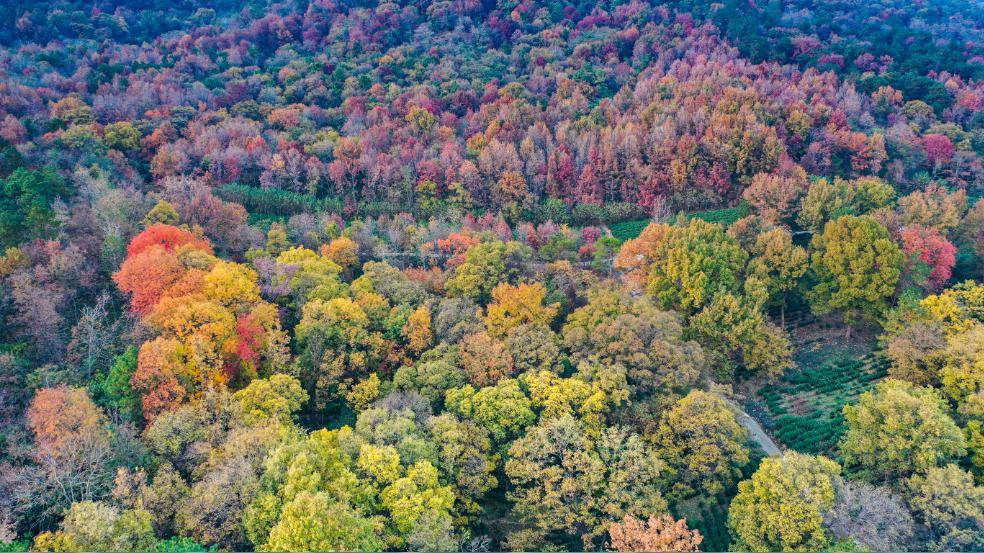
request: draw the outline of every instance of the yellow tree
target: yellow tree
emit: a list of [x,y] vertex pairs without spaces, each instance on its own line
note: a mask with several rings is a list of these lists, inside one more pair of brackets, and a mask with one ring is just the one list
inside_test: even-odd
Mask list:
[[501,339],[512,329],[521,325],[530,323],[537,324],[549,325],[556,316],[559,304],[544,305],[543,301],[546,296],[546,288],[540,283],[528,284],[524,283],[514,286],[503,282],[494,288],[492,292],[492,301],[489,305],[484,320],[486,327],[491,335]]
[[853,326],[860,318],[877,319],[888,307],[888,301],[894,295],[900,278],[903,256],[897,244],[892,241],[886,229],[873,218],[846,216],[827,223],[822,233],[814,236],[812,242],[811,269],[816,279],[816,284],[808,294],[813,310],[818,314],[824,314],[834,311],[842,311],[849,338]]
[[729,511],[728,524],[735,539],[733,549],[761,552],[776,551],[820,551],[829,544],[830,538],[823,524],[825,513],[834,506],[836,493],[835,486],[841,468],[834,462],[824,457],[816,457],[789,451],[782,457],[765,459],[750,479],[740,483],[738,493],[732,501]]

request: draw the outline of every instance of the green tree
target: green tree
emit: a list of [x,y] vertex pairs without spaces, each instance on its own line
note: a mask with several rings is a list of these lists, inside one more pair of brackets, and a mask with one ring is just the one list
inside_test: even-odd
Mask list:
[[150,227],[156,225],[177,225],[180,220],[180,216],[174,206],[170,203],[164,200],[159,200],[151,210],[146,215],[143,220],[144,227]]
[[675,494],[681,497],[688,497],[700,493],[713,496],[720,494],[732,486],[741,475],[741,469],[749,462],[748,431],[738,422],[734,408],[717,395],[695,389],[680,400],[664,414],[654,437],[657,454],[667,462]]
[[964,454],[966,445],[962,433],[947,413],[947,404],[934,388],[916,386],[908,382],[889,379],[878,384],[874,390],[862,394],[856,404],[843,407],[847,429],[839,447],[846,466],[855,466],[871,480],[891,481],[914,474],[923,473],[941,463]]
[[815,235],[812,241],[811,267],[816,283],[808,295],[814,312],[824,314],[837,310],[842,311],[849,336],[853,324],[860,318],[877,319],[888,307],[888,302],[895,292],[900,278],[903,256],[899,248],[891,239],[886,229],[873,218],[846,216],[827,223],[822,234]]
[[484,507],[480,502],[486,492],[496,487],[498,481],[495,475],[496,461],[492,453],[492,443],[487,431],[473,422],[462,420],[450,413],[445,413],[427,420],[428,429],[431,437],[438,448],[437,455],[438,467],[451,478],[456,492],[455,497],[459,504],[458,511],[471,515],[478,515]]
[[140,147],[140,142],[141,136],[140,131],[135,128],[132,123],[125,121],[120,121],[106,126],[104,130],[104,143],[111,148],[124,151],[131,150],[135,150]]
[[766,458],[750,479],[739,483],[739,490],[732,502],[729,511],[728,524],[735,539],[732,548],[736,550],[763,551],[820,551],[831,542],[824,525],[824,514],[835,505],[835,483],[839,477],[840,467],[828,458],[811,456],[789,451],[781,458]]
[[133,390],[130,383],[137,366],[138,351],[136,347],[131,347],[116,357],[108,373],[98,384],[95,396],[100,404],[109,409],[113,409],[122,416],[132,421],[139,421],[141,417],[141,408],[139,398]]
[[971,475],[953,464],[942,467],[932,467],[925,474],[912,477],[907,483],[910,505],[918,518],[929,530],[927,549],[933,551],[980,551],[984,549],[984,487],[977,485]]
[[276,374],[266,379],[255,379],[245,388],[237,392],[232,396],[243,422],[247,425],[252,425],[269,420],[278,421],[286,424],[291,422],[293,414],[299,410],[308,397],[298,380],[290,376],[282,374]]
[[[372,491],[353,470],[351,458],[342,452],[337,431],[320,430],[311,433],[307,438],[283,445],[273,451],[266,460],[259,490],[244,512],[242,523],[248,537],[258,549],[268,547],[274,529],[280,522],[286,510],[302,493],[306,497],[293,507],[288,523],[278,531],[276,547],[282,544],[285,550],[290,550],[292,546],[303,548],[303,544],[291,544],[291,525],[303,525],[313,517],[322,518],[330,503],[364,504],[372,498]],[[316,525],[333,523],[314,523],[313,531],[300,535],[298,539],[324,538],[334,529]],[[314,509],[322,507],[322,513]],[[340,511],[339,517],[347,516]]]
[[601,286],[588,293],[588,303],[570,314],[563,329],[563,338],[575,362],[593,361],[624,367],[635,399],[655,398],[672,400],[695,384],[704,366],[704,352],[698,343],[684,340],[682,318],[676,313],[660,310],[651,298],[634,298],[622,291]]
[[15,245],[31,238],[48,236],[57,225],[52,205],[56,198],[66,196],[69,192],[63,179],[54,170],[48,169],[34,171],[23,168],[18,168],[0,183],[0,244]]
[[895,197],[895,192],[891,185],[881,179],[874,177],[864,177],[854,180],[845,180],[838,177],[832,182],[826,179],[819,179],[812,184],[803,199],[798,219],[799,225],[818,233],[828,222],[847,215],[862,215],[880,207],[886,206]]
[[724,291],[736,291],[741,283],[741,278],[748,256],[735,239],[731,238],[720,225],[692,218],[688,226],[673,226],[665,240],[660,241],[656,246],[649,275],[647,291],[664,306],[690,313],[708,304],[716,293]]
[[440,403],[448,390],[465,385],[468,381],[466,372],[462,369],[456,348],[448,348],[443,345],[423,353],[421,359],[411,365],[406,365],[397,370],[392,381],[397,388],[419,393],[436,405]]
[[618,428],[607,428],[597,440],[589,439],[582,425],[569,414],[543,423],[532,428],[511,446],[505,471],[513,487],[508,496],[513,503],[513,514],[524,526],[509,536],[509,545],[514,548],[543,548],[551,539],[554,544],[594,550],[599,547],[611,521],[629,515],[640,517],[664,513],[668,507],[660,492],[663,463],[640,437]]
[[719,374],[731,376],[732,372],[726,361],[743,365],[748,371],[764,373],[772,378],[779,375],[792,366],[790,342],[783,330],[767,321],[758,303],[746,297],[722,292],[716,296],[705,309],[691,318],[691,331],[701,338],[702,342],[717,361]]
[[536,420],[531,401],[520,387],[517,380],[506,378],[491,386],[477,390],[470,385],[447,391],[445,403],[448,410],[474,422],[488,431],[494,443],[501,446],[520,435],[524,430]]
[[268,551],[380,551],[384,549],[385,543],[376,535],[373,521],[364,517],[343,503],[336,502],[326,493],[315,493],[301,492],[285,506],[279,521],[271,530],[269,538],[262,549]]
[[520,273],[523,263],[533,257],[529,247],[513,241],[505,243],[498,241],[488,241],[473,246],[467,251],[464,262],[456,268],[453,274],[446,284],[446,289],[450,297],[465,297],[482,304],[487,303],[491,298],[492,291],[499,283],[513,282]]
[[298,358],[301,380],[313,398],[316,406],[322,408],[331,402],[340,399],[358,379],[371,373],[381,361],[386,344],[383,336],[372,328],[369,316],[360,304],[348,298],[341,297],[328,300],[315,299],[304,305],[301,320],[295,329],[300,354]]
[[156,542],[151,523],[151,514],[144,510],[121,510],[102,502],[82,501],[73,504],[66,512],[58,531],[42,533],[35,540],[35,550],[42,551],[74,552],[97,551],[146,551]]
[[782,326],[785,327],[785,309],[789,293],[797,287],[800,279],[806,272],[809,259],[805,249],[794,245],[789,230],[779,228],[759,234],[753,247],[753,255],[748,267],[748,275],[757,278],[765,284],[770,303],[780,305]]

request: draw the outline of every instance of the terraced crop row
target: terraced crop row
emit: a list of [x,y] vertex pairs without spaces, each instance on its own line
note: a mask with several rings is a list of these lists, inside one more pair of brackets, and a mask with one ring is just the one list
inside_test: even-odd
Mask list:
[[766,425],[777,439],[786,446],[802,452],[831,454],[844,431],[843,407],[856,399],[858,395],[869,389],[887,373],[887,362],[875,353],[871,353],[859,359],[841,358],[790,373],[776,384],[762,388],[759,394],[769,415]]

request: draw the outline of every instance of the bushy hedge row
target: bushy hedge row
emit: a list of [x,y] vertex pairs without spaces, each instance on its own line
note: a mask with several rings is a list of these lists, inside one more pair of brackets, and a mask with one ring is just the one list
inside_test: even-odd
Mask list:
[[233,183],[218,187],[214,193],[224,200],[238,203],[242,205],[250,212],[287,216],[305,212],[328,211],[341,211],[341,203],[336,200],[324,199],[319,199],[313,196],[274,188],[262,188]]
[[[232,183],[217,188],[215,192],[222,199],[243,205],[249,212],[269,215],[288,216],[300,213],[324,211],[342,213],[346,210],[341,200],[334,198],[322,198],[281,189],[263,188],[236,183]],[[539,224],[547,221],[578,226],[609,224],[644,219],[647,213],[643,207],[625,202],[617,202],[603,205],[579,204],[570,207],[561,200],[549,199],[522,211],[521,219]],[[355,206],[354,212],[345,215],[371,216],[402,211],[400,206],[384,202],[361,202]]]

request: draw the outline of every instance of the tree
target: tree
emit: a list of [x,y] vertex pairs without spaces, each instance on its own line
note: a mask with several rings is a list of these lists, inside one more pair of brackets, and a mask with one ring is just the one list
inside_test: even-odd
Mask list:
[[619,250],[614,262],[614,267],[622,273],[622,279],[631,286],[638,289],[643,289],[646,285],[650,268],[654,260],[654,256],[659,246],[667,237],[671,227],[665,224],[653,222],[646,226],[638,237],[626,241]]
[[450,390],[446,394],[445,404],[450,412],[455,413],[464,419],[471,420],[488,431],[494,443],[499,447],[516,438],[530,425],[534,423],[536,419],[530,400],[520,387],[515,379],[505,378],[493,385],[477,390],[470,385]]
[[[344,539],[344,530],[351,530],[353,536],[361,536],[368,541],[361,518],[353,518],[345,510],[348,498],[357,503],[371,499],[371,490],[356,475],[351,465],[352,459],[344,454],[340,447],[338,432],[321,429],[302,439],[285,442],[271,452],[265,462],[259,488],[248,504],[240,522],[250,540],[258,549],[281,546],[286,550],[304,547],[303,540],[330,539]],[[354,523],[353,527],[345,529],[335,527],[335,521],[325,519],[324,514],[334,504],[340,504],[336,509],[340,520]],[[269,545],[274,529],[278,527],[276,543]],[[291,504],[286,523],[280,525]],[[291,543],[290,539],[299,539],[302,543]]]
[[594,360],[610,365],[619,365],[625,368],[635,398],[657,397],[670,400],[676,394],[681,394],[696,382],[704,365],[704,353],[698,343],[684,340],[681,317],[673,312],[661,311],[650,298],[634,298],[623,292],[609,288],[601,287],[589,292],[587,304],[570,314],[563,329],[563,339],[576,362]]
[[135,256],[155,246],[160,246],[167,252],[172,252],[181,246],[190,245],[192,249],[196,249],[212,253],[211,245],[205,240],[186,230],[168,224],[153,224],[132,239],[127,247],[127,259]]
[[792,350],[789,340],[782,329],[766,321],[758,304],[748,297],[740,297],[730,293],[722,293],[715,296],[705,309],[691,318],[691,332],[702,338],[708,352],[718,359],[717,367],[720,374],[728,375],[732,372],[726,361],[738,363],[750,371],[763,373],[771,377],[776,377],[792,366]]
[[187,272],[179,257],[167,252],[163,246],[153,246],[126,258],[119,271],[113,275],[113,279],[121,291],[130,294],[130,304],[132,311],[139,315],[148,314],[169,288],[178,283]]
[[102,412],[92,401],[84,389],[60,387],[40,389],[27,408],[27,423],[35,438],[33,457],[39,468],[40,474],[34,508],[41,508],[43,519],[77,502],[99,500],[112,489],[114,465],[118,459],[108,422]]
[[132,389],[131,384],[132,377],[137,368],[138,360],[138,349],[131,347],[114,359],[113,363],[105,377],[98,386],[98,397],[101,404],[108,409],[113,409],[125,418],[138,421],[140,416],[140,404],[139,399]]
[[104,141],[108,147],[124,151],[135,150],[140,146],[141,133],[129,121],[120,121],[106,126],[104,129]]
[[875,551],[905,550],[909,546],[915,530],[912,516],[901,500],[885,488],[876,487],[862,482],[840,481],[837,484],[837,498],[834,506],[825,516],[825,525],[835,537],[841,540],[849,540]]
[[468,380],[473,384],[480,387],[493,385],[503,378],[513,376],[515,371],[512,357],[506,348],[504,343],[486,332],[479,332],[465,337],[460,343],[460,362],[462,368],[468,376]]
[[889,379],[878,384],[873,391],[866,392],[860,396],[856,404],[844,406],[844,414],[847,428],[840,444],[840,450],[846,466],[855,466],[872,481],[890,481],[916,474],[924,473],[929,469],[965,453],[965,442],[962,433],[947,413],[947,407],[939,392],[932,388],[915,386],[907,382]]
[[468,373],[460,366],[461,362],[457,353],[453,348],[439,346],[428,351],[416,362],[411,365],[406,365],[397,370],[393,379],[393,384],[400,389],[417,392],[432,402],[436,404],[442,401],[447,391],[465,385],[468,381]]
[[157,338],[142,345],[139,352],[137,368],[130,380],[132,389],[140,395],[142,412],[145,420],[151,422],[159,415],[176,407],[188,397],[194,378],[198,373],[198,364],[192,351],[175,339]]
[[454,273],[447,281],[446,286],[449,297],[465,297],[482,304],[487,303],[491,296],[492,291],[500,282],[510,282],[518,276],[521,263],[531,257],[531,249],[516,242],[488,241],[472,246],[467,252],[463,263],[455,268]]
[[666,239],[658,244],[653,256],[654,261],[650,268],[647,290],[663,307],[676,309],[685,313],[691,313],[708,304],[716,293],[736,290],[740,284],[741,277],[748,256],[736,241],[725,233],[722,226],[692,218],[688,226],[672,226]]
[[930,162],[933,166],[934,172],[943,164],[949,161],[953,157],[954,151],[954,146],[949,137],[942,134],[927,134],[922,137],[922,145]]
[[822,234],[815,235],[811,243],[811,267],[816,283],[808,295],[812,309],[820,315],[836,310],[842,311],[849,335],[853,324],[861,317],[872,319],[880,316],[888,308],[888,300],[894,295],[901,273],[902,255],[898,247],[890,238],[886,229],[869,217],[846,216],[827,223]]
[[918,518],[929,530],[927,545],[930,551],[979,551],[984,549],[984,534],[980,531],[984,526],[984,487],[975,484],[973,477],[955,465],[950,464],[943,467],[934,467],[927,470],[925,474],[912,477],[907,483],[910,505]]
[[796,167],[788,175],[760,173],[753,177],[751,183],[743,192],[743,198],[756,209],[763,218],[775,224],[779,224],[791,218],[799,204],[801,198],[806,192],[809,186],[806,173],[801,167]]
[[358,378],[372,372],[381,361],[385,345],[382,335],[371,328],[369,317],[360,305],[348,298],[336,298],[329,300],[314,299],[303,306],[301,321],[294,330],[300,351],[298,362],[301,369],[301,380],[319,407],[341,397]]
[[753,256],[749,263],[748,270],[749,277],[754,277],[764,282],[770,301],[779,304],[781,311],[781,326],[785,327],[785,310],[788,294],[798,286],[799,280],[807,271],[809,257],[804,249],[793,244],[790,232],[784,229],[775,229],[758,235],[753,248]]
[[555,332],[545,325],[539,324],[525,324],[510,329],[505,338],[505,344],[508,355],[512,358],[514,368],[518,374],[529,371],[548,370],[558,373],[563,372],[566,355],[562,350],[562,340]]
[[895,192],[891,185],[876,177],[865,177],[855,180],[844,180],[836,177],[832,183],[826,179],[820,179],[813,183],[803,200],[798,218],[799,225],[818,233],[829,222],[848,215],[860,216],[878,208],[886,206],[893,199]]
[[881,337],[884,355],[890,360],[889,374],[892,378],[908,381],[918,385],[930,385],[937,382],[941,353],[946,344],[946,337],[940,326],[929,321],[914,320],[901,323],[901,327],[891,328]]
[[242,421],[247,425],[254,425],[263,421],[270,420],[278,421],[282,423],[290,423],[292,415],[299,410],[308,397],[298,380],[290,376],[282,374],[276,374],[267,379],[255,379],[245,388],[236,392],[233,396],[233,400],[237,405]]
[[437,469],[427,460],[421,460],[408,467],[403,475],[382,488],[379,494],[380,505],[387,511],[386,521],[396,535],[390,541],[397,547],[403,547],[406,537],[415,533],[422,538],[421,525],[442,526],[441,519],[450,520],[450,513],[454,500],[454,494],[450,486],[440,486]]
[[689,530],[685,520],[675,520],[668,515],[658,516],[651,516],[646,522],[628,514],[619,522],[612,523],[609,529],[610,542],[607,546],[610,550],[624,552],[679,551],[698,551],[703,538],[697,530]]
[[169,538],[156,542],[150,550],[159,553],[199,553],[207,551],[209,549],[190,538],[181,536],[174,536]]
[[73,504],[67,511],[58,531],[54,535],[50,532],[37,536],[35,543],[35,550],[44,551],[79,552],[103,550],[108,551],[145,551],[155,542],[150,513],[143,510],[128,510],[121,513],[118,509],[104,503],[89,501],[82,501]]
[[834,505],[836,493],[835,484],[839,477],[840,467],[828,458],[811,456],[789,451],[782,458],[765,458],[751,479],[741,482],[729,509],[728,524],[736,541],[733,548],[754,551],[800,551],[821,550],[831,542],[823,525],[824,515]]
[[936,182],[929,184],[924,190],[917,190],[899,199],[900,220],[904,225],[919,225],[933,228],[945,234],[958,227],[967,210],[968,203],[966,191],[962,190],[951,191]]
[[607,421],[607,415],[625,399],[611,395],[597,382],[591,382],[580,374],[567,378],[563,378],[552,372],[546,371],[524,373],[520,378],[529,394],[534,409],[539,411],[539,422],[568,415],[575,417],[589,436],[596,436],[602,431]]
[[956,403],[958,414],[969,419],[984,419],[984,324],[976,323],[968,330],[950,337],[946,347],[941,356],[942,365],[939,370],[939,376],[943,392]]
[[64,179],[53,170],[49,169],[34,171],[23,168],[17,168],[4,180],[0,182],[0,245],[15,245],[35,237],[47,237],[55,228],[57,224],[52,205],[56,198],[68,195],[69,191],[65,184]]
[[342,236],[334,239],[322,248],[321,254],[347,271],[355,267],[359,260],[359,256],[358,245],[352,240],[346,236]]
[[431,327],[432,323],[430,312],[426,307],[421,306],[408,316],[407,322],[402,329],[403,334],[406,339],[408,349],[413,353],[419,355],[430,346],[433,339],[433,335]]
[[546,289],[541,283],[512,285],[501,283],[492,290],[492,302],[488,306],[484,320],[486,327],[491,335],[497,338],[503,338],[511,329],[524,324],[531,324],[550,325],[557,313],[559,304],[544,305],[543,301],[546,296]]
[[485,429],[470,421],[462,420],[449,412],[427,419],[427,426],[431,437],[438,448],[437,455],[437,463],[442,472],[448,475],[454,484],[456,501],[459,505],[458,511],[471,515],[478,515],[484,507],[480,502],[488,491],[496,487],[498,482],[494,473],[496,469],[496,461],[492,454],[492,443],[488,433]]
[[597,441],[588,439],[581,424],[568,414],[561,417],[542,422],[513,443],[504,469],[513,487],[508,496],[513,503],[513,513],[525,527],[508,538],[511,547],[535,547],[544,544],[548,536],[559,534],[572,541],[579,536],[585,550],[596,548],[607,529],[610,517],[622,518],[627,515],[643,516],[647,513],[665,513],[666,504],[660,493],[660,476],[664,466],[639,436],[629,434],[618,428],[607,428]]
[[749,462],[748,431],[738,422],[734,408],[723,399],[713,394],[694,389],[665,413],[654,436],[657,454],[666,461],[675,493],[684,498],[698,494],[719,495],[732,487],[741,474],[741,469]]
[[364,517],[344,504],[333,501],[327,493],[316,493],[300,492],[294,500],[285,505],[279,521],[271,530],[269,538],[261,548],[270,551],[379,551],[384,550],[385,544],[375,533],[375,525],[372,520]]
[[916,284],[932,291],[940,290],[950,278],[956,261],[957,248],[935,229],[917,225],[913,225],[903,229],[901,233],[902,249],[906,258],[906,272]]

